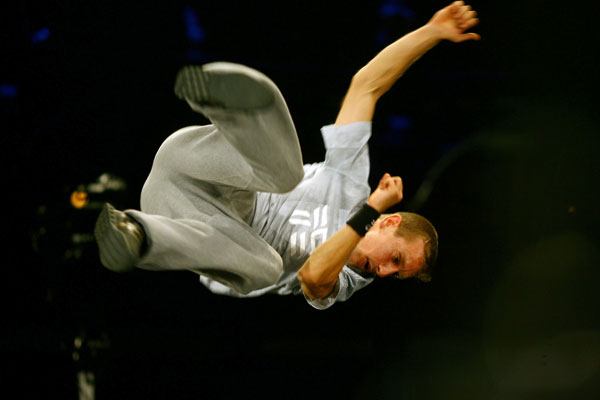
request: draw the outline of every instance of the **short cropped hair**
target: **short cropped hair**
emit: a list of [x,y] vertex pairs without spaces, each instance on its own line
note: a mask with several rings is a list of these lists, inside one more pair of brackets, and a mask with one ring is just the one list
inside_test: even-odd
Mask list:
[[431,282],[433,267],[437,261],[438,251],[438,235],[436,230],[432,223],[427,219],[419,214],[408,212],[397,212],[396,215],[402,216],[402,221],[400,225],[395,231],[395,235],[411,239],[419,237],[423,239],[425,244],[424,251],[424,262],[423,269],[415,277],[424,282]]

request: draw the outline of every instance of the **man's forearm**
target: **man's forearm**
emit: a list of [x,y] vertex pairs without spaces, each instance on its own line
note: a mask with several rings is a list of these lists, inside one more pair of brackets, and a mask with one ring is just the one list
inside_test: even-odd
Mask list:
[[479,22],[475,12],[461,1],[457,1],[438,11],[426,25],[404,36],[385,48],[365,66],[355,74],[353,78],[335,123],[338,126],[360,121],[372,121],[376,104],[380,97],[391,88],[396,81],[402,76],[409,67],[429,50],[442,40],[448,40],[454,42],[461,42],[469,40],[479,40],[480,36],[475,33],[465,33]]
[[436,29],[428,24],[404,36],[388,46],[384,49],[366,65],[355,74],[336,120],[336,125],[342,125],[359,121],[372,121],[376,103],[383,94],[388,91],[412,64],[441,40]]
[[[347,224],[315,249],[299,271],[298,276],[303,292],[311,298],[324,298],[331,294],[335,287],[339,275],[351,254],[361,239],[361,237],[354,228]],[[367,203],[377,216],[403,199],[403,189],[401,177],[393,177],[386,173],[380,181],[376,190],[370,195]],[[365,215],[363,210],[356,214],[370,219],[374,217],[370,212]]]
[[323,298],[329,295],[333,291],[339,275],[351,253],[361,238],[350,226],[346,225],[338,231],[314,251],[299,271],[298,276],[303,291],[311,298]]
[[379,97],[389,90],[393,85],[405,72],[410,66],[441,40],[437,30],[429,25],[426,25],[404,36],[385,48],[357,73],[354,78],[354,83],[360,85],[364,90],[372,93],[377,97]]

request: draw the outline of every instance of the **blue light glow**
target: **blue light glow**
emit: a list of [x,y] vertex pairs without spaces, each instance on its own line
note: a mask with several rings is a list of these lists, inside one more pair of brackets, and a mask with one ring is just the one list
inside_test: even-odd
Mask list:
[[195,10],[190,6],[186,6],[184,9],[184,21],[186,28],[186,33],[189,40],[193,42],[198,43],[204,42],[206,36],[204,31],[199,22],[197,14]]
[[400,0],[385,0],[382,4],[379,10],[379,15],[384,18],[396,16],[400,16],[408,20],[415,20],[415,12],[407,6]]
[[31,34],[31,43],[35,45],[35,44],[39,44],[48,40],[50,36],[50,30],[47,28],[43,28],[37,31],[36,31]]
[[18,89],[15,85],[9,84],[0,84],[0,97],[5,98],[13,98],[17,97],[18,93]]
[[409,116],[395,115],[391,115],[387,121],[390,128],[397,131],[406,131],[412,127],[412,120]]

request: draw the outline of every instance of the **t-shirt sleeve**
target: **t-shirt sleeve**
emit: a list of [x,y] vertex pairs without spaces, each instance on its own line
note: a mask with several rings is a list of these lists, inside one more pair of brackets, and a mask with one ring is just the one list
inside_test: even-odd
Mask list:
[[324,163],[326,167],[334,168],[360,182],[366,182],[368,179],[370,161],[369,163],[368,141],[371,135],[372,122],[366,121],[339,126],[333,125],[324,126],[321,130],[326,150],[325,162]]
[[363,288],[372,282],[374,278],[366,278],[353,271],[350,267],[344,266],[338,277],[335,288],[331,295],[323,299],[311,299],[304,294],[306,301],[313,307],[317,309],[322,310],[329,308],[336,302],[341,301],[345,301],[351,297],[353,293]]

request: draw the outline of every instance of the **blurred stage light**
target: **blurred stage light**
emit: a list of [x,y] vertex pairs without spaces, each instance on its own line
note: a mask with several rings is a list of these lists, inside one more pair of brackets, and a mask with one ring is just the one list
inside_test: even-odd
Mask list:
[[18,89],[16,85],[10,84],[0,84],[0,97],[5,98],[13,98],[17,97],[18,93]]
[[598,303],[597,288],[600,276],[597,268],[600,255],[594,236],[581,232],[568,230],[557,234],[551,234],[533,241],[505,265],[503,274],[498,278],[487,302],[485,321],[485,358],[492,377],[497,386],[514,395],[506,398],[548,398],[541,395],[560,391],[566,395],[572,391],[576,393],[591,382],[597,382],[600,375],[600,331],[598,327]]
[[126,182],[122,179],[109,173],[103,173],[95,182],[79,185],[71,194],[70,199],[70,203],[73,208],[80,209],[98,209],[102,208],[103,204],[108,201],[110,202],[114,197],[117,192],[122,192],[126,190],[127,186]]
[[31,43],[35,45],[44,42],[48,40],[50,36],[50,30],[47,28],[41,28],[41,29],[32,33],[30,37]]
[[75,208],[81,208],[85,207],[88,203],[89,202],[88,195],[86,192],[84,192],[76,190],[71,195],[71,205]]
[[389,116],[387,121],[390,128],[396,131],[406,131],[412,127],[412,119],[408,116],[396,115]]
[[69,262],[78,264],[87,257],[92,257],[93,262],[97,262],[97,253],[93,231],[98,214],[104,203],[108,202],[122,208],[127,208],[127,184],[123,179],[108,173],[103,173],[93,182],[64,188],[63,195],[54,198],[46,204],[40,204],[37,209],[35,221],[31,227],[29,232],[33,251],[43,255],[46,260],[58,260],[62,263]]
[[381,5],[379,9],[379,15],[384,18],[399,16],[407,20],[415,20],[415,12],[406,5],[400,0],[385,0]]
[[194,43],[200,43],[204,42],[206,36],[204,31],[199,22],[197,14],[195,10],[190,6],[185,6],[183,15],[186,28],[186,33],[189,40]]

